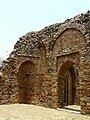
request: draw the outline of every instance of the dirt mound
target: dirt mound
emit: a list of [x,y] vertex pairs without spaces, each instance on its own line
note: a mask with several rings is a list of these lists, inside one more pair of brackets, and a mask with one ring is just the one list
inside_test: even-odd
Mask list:
[[0,105],[0,120],[90,120],[90,116],[81,115],[80,113],[67,111],[63,109],[64,110],[60,109],[56,110],[54,109],[46,108],[38,106],[33,105],[21,104],[12,104],[10,105]]

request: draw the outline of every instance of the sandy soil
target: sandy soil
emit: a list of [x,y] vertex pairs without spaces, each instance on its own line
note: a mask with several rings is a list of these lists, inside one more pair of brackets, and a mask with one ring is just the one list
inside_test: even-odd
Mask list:
[[0,105],[0,120],[90,120],[90,116],[81,115],[81,114],[77,112],[67,111],[69,110],[59,109],[55,110],[55,109],[46,108],[38,106],[31,105],[19,104],[14,104],[12,105]]

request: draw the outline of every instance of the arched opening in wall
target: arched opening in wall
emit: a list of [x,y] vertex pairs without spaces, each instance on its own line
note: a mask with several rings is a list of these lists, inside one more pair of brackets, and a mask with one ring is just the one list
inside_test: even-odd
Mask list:
[[76,71],[76,67],[74,63],[69,61],[68,61],[62,65],[59,72],[58,80],[59,92],[59,96],[60,106],[63,107],[69,105],[74,105],[76,101],[77,98],[76,93],[76,83],[77,85],[76,81],[77,82],[76,78],[77,80],[76,76],[77,78]]
[[34,98],[35,86],[36,73],[36,69],[34,63],[30,61],[26,61],[22,63],[19,69],[18,74],[18,78],[19,92],[18,90],[19,94],[19,103],[23,103],[27,104],[32,102]]

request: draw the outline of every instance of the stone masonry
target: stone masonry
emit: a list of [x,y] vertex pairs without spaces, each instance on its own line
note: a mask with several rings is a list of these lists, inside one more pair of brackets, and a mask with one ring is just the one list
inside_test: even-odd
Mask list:
[[20,103],[31,104],[54,108],[63,107],[67,105],[72,105],[76,104],[81,106],[81,113],[84,114],[90,114],[90,11],[86,12],[88,13],[78,15],[73,18],[69,19],[62,23],[57,23],[49,26],[37,32],[30,32],[23,36],[19,38],[19,39],[16,44],[15,43],[14,49],[7,59],[4,61],[2,66],[0,69],[1,74],[0,75],[0,104]]

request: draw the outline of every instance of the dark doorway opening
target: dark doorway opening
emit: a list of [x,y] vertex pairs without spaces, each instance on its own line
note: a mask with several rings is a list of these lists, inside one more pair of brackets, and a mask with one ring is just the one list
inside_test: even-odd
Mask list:
[[76,74],[75,67],[74,63],[73,63],[69,61],[66,62],[66,63],[61,66],[59,73],[58,82],[59,90],[59,94],[60,106],[63,107],[69,105],[74,105],[76,100]]

